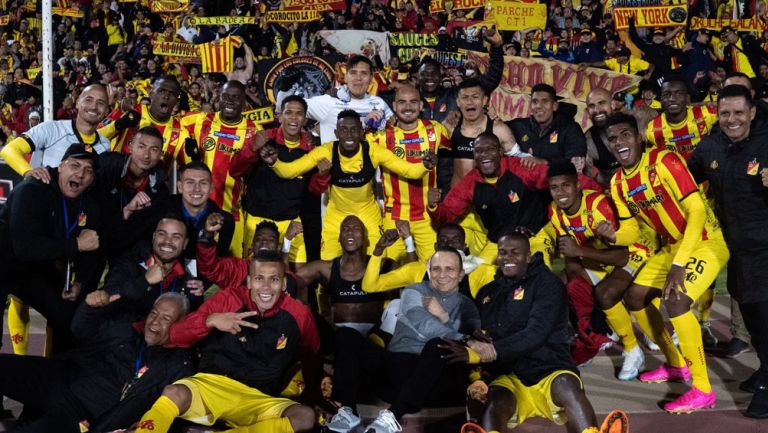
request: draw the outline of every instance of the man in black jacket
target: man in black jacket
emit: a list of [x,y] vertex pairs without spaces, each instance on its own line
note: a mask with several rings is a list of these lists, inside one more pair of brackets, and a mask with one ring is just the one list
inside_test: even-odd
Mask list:
[[675,48],[667,43],[667,34],[663,29],[657,28],[653,31],[650,43],[640,37],[636,29],[634,17],[630,17],[628,21],[629,23],[629,34],[632,41],[643,53],[643,59],[654,66],[650,81],[654,89],[659,89],[664,78],[669,75],[672,70],[672,59],[679,56],[681,59],[684,53],[680,50]]
[[163,348],[168,339],[170,326],[187,312],[188,302],[180,294],[166,294],[157,299],[145,322],[134,324],[111,320],[113,302],[119,299],[119,295],[108,296],[101,292],[92,292],[78,309],[72,324],[72,331],[83,344],[83,348],[52,358],[0,354],[0,394],[21,402],[29,421],[18,426],[16,432],[31,433],[105,431],[130,427],[161,393],[164,386],[191,373],[192,367],[186,350]]
[[119,259],[115,259],[110,266],[102,291],[109,295],[120,295],[120,300],[116,302],[115,313],[131,321],[138,320],[149,312],[157,298],[164,293],[175,292],[184,294],[190,302],[192,312],[203,303],[204,283],[190,272],[182,255],[188,242],[185,223],[171,214],[158,222],[152,238],[151,245],[147,242],[141,241]]
[[33,177],[27,178],[12,191],[5,206],[0,211],[0,245],[4,245],[0,253],[0,300],[4,301],[10,292],[42,314],[54,330],[53,351],[60,351],[72,344],[72,338],[69,329],[76,306],[75,302],[81,293],[91,291],[98,282],[98,256],[96,252],[99,248],[100,208],[87,191],[93,181],[98,155],[86,150],[82,144],[73,144],[68,148],[58,168],[47,168],[51,182],[45,183]]
[[760,360],[760,368],[739,388],[755,393],[746,413],[748,417],[768,418],[768,328],[768,241],[768,233],[765,228],[765,222],[768,218],[768,150],[764,143],[768,138],[768,119],[762,115],[756,116],[757,111],[750,92],[745,86],[733,85],[724,87],[718,98],[718,114],[721,133],[708,136],[701,141],[688,162],[689,169],[698,183],[708,180],[715,202],[715,210],[722,225],[731,256],[728,267],[728,287],[731,294],[738,302],[744,321]]
[[167,176],[161,164],[163,153],[163,137],[155,127],[149,126],[140,129],[131,142],[131,154],[123,154],[116,152],[108,152],[99,156],[100,167],[97,173],[95,188],[101,205],[105,223],[111,228],[103,234],[104,251],[108,258],[112,259],[143,238],[148,238],[151,231],[165,210],[167,200],[169,193],[166,184]]
[[473,401],[469,402],[470,417],[478,420],[486,431],[505,431],[508,421],[516,414],[518,424],[531,417],[541,416],[562,424],[566,414],[568,430],[576,432],[597,432],[597,421],[592,407],[585,394],[581,380],[570,356],[567,291],[560,279],[548,270],[540,254],[531,255],[529,242],[526,236],[516,232],[507,232],[499,237],[497,265],[499,270],[494,281],[481,288],[476,297],[483,330],[487,335],[483,342],[475,336],[467,341],[465,346],[455,342],[446,342],[443,347],[451,351],[450,360],[474,364],[483,363],[483,369],[489,372],[492,378],[487,394],[487,407]]

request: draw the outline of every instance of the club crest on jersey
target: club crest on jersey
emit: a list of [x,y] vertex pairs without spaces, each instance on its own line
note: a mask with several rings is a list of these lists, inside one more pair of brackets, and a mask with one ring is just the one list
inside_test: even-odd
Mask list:
[[445,112],[447,109],[447,107],[445,103],[442,103],[440,106],[440,107],[438,111],[441,112]]
[[558,133],[557,131],[553,131],[550,135],[549,138],[549,142],[552,143],[556,143],[558,140]]
[[285,349],[285,348],[287,344],[287,337],[283,334],[282,333],[280,337],[277,341],[276,346],[276,350],[280,350]]
[[509,199],[511,203],[515,203],[519,201],[520,199],[518,194],[514,191],[510,191],[508,195],[508,199]]
[[713,160],[710,165],[710,167],[712,170],[716,170],[719,166],[717,160]]
[[88,421],[87,420],[83,420],[79,422],[79,429],[80,433],[86,433],[89,431],[90,425]]
[[513,295],[513,300],[523,300],[524,296],[524,289],[521,287],[523,286],[520,286],[514,290]]
[[657,175],[657,173],[654,169],[654,171],[649,172],[649,177],[652,186],[659,186],[660,184],[660,180]]
[[748,162],[747,169],[747,174],[751,176],[755,176],[758,174],[760,165],[756,158],[755,157],[752,161]]

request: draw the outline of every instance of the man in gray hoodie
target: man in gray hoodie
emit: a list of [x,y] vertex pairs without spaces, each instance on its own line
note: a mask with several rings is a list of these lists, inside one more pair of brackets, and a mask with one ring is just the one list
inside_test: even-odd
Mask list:
[[382,410],[374,421],[363,431],[379,433],[401,432],[399,421],[404,414],[418,412],[427,401],[434,402],[436,396],[458,399],[463,397],[469,370],[445,362],[443,349],[437,347],[444,340],[466,340],[480,328],[479,313],[472,300],[459,293],[459,283],[464,276],[461,257],[455,249],[440,247],[428,262],[429,280],[408,286],[402,293],[401,306],[393,337],[386,350],[355,332],[344,333],[342,328],[337,335],[337,351],[334,377],[333,398],[343,405],[327,426],[332,431],[346,433],[360,424],[360,418],[354,410],[364,391],[371,391],[393,404],[388,409]]

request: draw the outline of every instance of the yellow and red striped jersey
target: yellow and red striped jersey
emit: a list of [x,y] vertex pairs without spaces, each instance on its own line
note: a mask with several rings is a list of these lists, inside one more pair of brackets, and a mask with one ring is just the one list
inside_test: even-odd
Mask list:
[[183,144],[186,137],[192,137],[197,141],[203,162],[211,169],[213,186],[210,198],[225,211],[232,213],[237,221],[239,218],[239,202],[242,190],[241,178],[236,179],[229,175],[229,170],[232,156],[245,146],[252,146],[257,131],[262,130],[261,126],[254,122],[243,118],[237,124],[229,124],[220,119],[219,113],[199,113],[186,116],[182,119],[183,133],[179,142]]
[[[656,148],[645,151],[638,165],[628,173],[620,169],[611,181],[611,194],[617,210],[619,219],[638,218],[670,243],[675,243],[683,238],[687,222],[686,216],[681,204],[682,200],[692,194],[701,194],[681,155],[663,149]],[[712,233],[719,231],[719,226],[710,208],[706,206],[707,215],[701,239],[708,239]]]
[[242,44],[242,40],[238,37],[234,37],[230,36],[219,40],[199,45],[202,64],[202,73],[221,72],[232,72],[234,69],[234,49],[238,47]]
[[656,147],[676,152],[688,160],[701,139],[709,134],[713,126],[717,121],[717,115],[716,108],[708,105],[701,105],[687,108],[686,119],[678,124],[669,123],[665,113],[657,116],[649,122],[646,131],[646,139],[650,147]]
[[[398,127],[388,126],[384,131],[380,131],[375,134],[368,134],[367,139],[372,146],[381,146],[386,148],[399,158],[411,163],[421,163],[424,155],[430,150],[436,154],[440,148],[450,149],[450,143],[446,129],[440,123],[427,120],[419,120],[417,128],[410,131],[406,131]],[[393,220],[421,221],[429,218],[427,211],[427,194],[430,188],[436,188],[436,173],[434,169],[421,179],[409,180],[398,175],[382,166],[382,180],[386,211],[390,213]]]

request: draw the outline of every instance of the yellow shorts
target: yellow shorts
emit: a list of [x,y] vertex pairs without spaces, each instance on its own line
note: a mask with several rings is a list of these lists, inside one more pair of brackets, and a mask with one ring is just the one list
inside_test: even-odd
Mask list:
[[[331,260],[342,255],[342,248],[339,240],[340,230],[340,226],[343,221],[349,214],[338,211],[329,206],[323,221],[321,248],[321,260]],[[367,254],[372,254],[374,248],[381,236],[382,218],[377,206],[354,215],[362,221],[366,228],[368,240]]]
[[[688,297],[695,301],[701,296],[715,280],[718,274],[728,262],[729,256],[729,251],[721,234],[717,234],[708,240],[700,241],[689,257],[685,260],[686,276],[685,286]],[[658,253],[649,258],[634,280],[635,284],[662,290],[680,243],[664,245]]]
[[[252,244],[256,226],[264,221],[270,221],[276,223],[279,233],[279,244],[282,249],[282,243],[285,235],[292,220],[288,220],[278,221],[255,216],[245,213],[245,224],[243,244],[246,251],[250,251]],[[303,233],[299,233],[293,240],[291,244],[291,248],[289,254],[289,262],[294,263],[307,263],[307,257]],[[300,222],[299,217],[294,220]]]
[[[417,221],[410,221],[409,223],[419,261],[426,262],[434,254],[437,237],[436,231],[432,226],[431,219]],[[401,263],[405,253],[405,245],[403,240],[399,239],[395,244],[387,248],[385,252],[385,256]],[[383,231],[396,228],[395,222],[391,217],[391,213],[386,213],[383,222]]]
[[203,425],[210,426],[221,420],[231,427],[249,426],[261,421],[269,419],[280,418],[287,408],[298,403],[285,398],[278,398],[267,395],[254,388],[249,387],[233,379],[220,375],[205,373],[198,373],[193,376],[176,381],[174,385],[183,385],[190,389],[193,397],[189,408],[180,418]]
[[514,394],[517,406],[515,415],[509,422],[508,427],[512,428],[530,418],[537,417],[547,418],[559,425],[564,425],[567,421],[564,408],[558,406],[553,402],[551,388],[553,381],[561,375],[571,375],[577,378],[584,389],[580,378],[576,373],[565,370],[559,370],[550,374],[533,386],[525,386],[514,374],[498,376],[489,386],[498,386],[507,389]]
[[[489,242],[487,236],[487,231],[483,225],[478,215],[473,211],[471,211],[459,221],[459,225],[465,230],[465,241],[472,255],[480,256],[487,243]],[[493,259],[495,260],[495,255]]]
[[[627,264],[620,268],[627,272],[630,276],[635,277],[650,258],[644,254],[639,254],[630,249]],[[615,266],[602,266],[595,264],[592,266],[585,266],[584,269],[587,274],[588,275],[593,286],[595,286],[600,282],[615,269]]]

